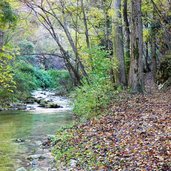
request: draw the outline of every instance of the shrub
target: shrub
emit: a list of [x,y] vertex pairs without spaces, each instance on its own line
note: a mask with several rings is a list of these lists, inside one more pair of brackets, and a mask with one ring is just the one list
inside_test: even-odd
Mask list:
[[34,74],[36,78],[38,85],[38,87],[46,89],[44,88],[50,88],[51,85],[53,81],[51,77],[48,72],[49,71],[46,71],[42,69],[35,68]]
[[52,70],[52,69],[48,71],[48,73],[50,76],[52,80],[50,87],[51,88],[53,88],[59,91],[59,90],[62,91],[70,91],[72,88],[72,82],[69,74],[67,70]]
[[48,71],[41,69],[35,67],[29,63],[25,62],[27,61],[20,60],[20,61],[15,62],[13,68],[14,66],[14,81],[16,82],[15,97],[20,100],[24,100],[28,97],[29,97],[32,90],[35,90],[39,88],[48,89],[54,89],[63,92],[66,87],[69,88],[69,86],[68,86],[70,81],[68,72],[65,70],[48,70]]
[[105,81],[107,80],[103,81],[102,81],[91,84],[92,85],[85,84],[81,87],[76,89],[75,91],[74,98],[75,98],[74,105],[74,111],[77,115],[82,116],[86,118],[89,118],[94,116],[98,114],[102,108],[106,107],[108,103],[109,103],[112,96],[114,90],[110,84],[110,81]]
[[10,63],[12,59],[12,56],[4,52],[0,52],[0,104],[1,106],[6,103],[6,102],[10,100],[10,97],[13,92],[13,91],[15,88],[15,82],[13,78],[12,67],[11,69]]
[[15,67],[14,72],[14,80],[16,84],[15,95],[14,93],[15,98],[22,100],[23,100],[29,96],[31,91],[38,88],[39,87],[39,83],[35,76],[34,68],[29,64],[28,64],[23,61],[19,62],[18,62],[13,66]]
[[75,101],[74,104],[74,111],[77,115],[82,116],[86,118],[89,118],[98,114],[102,108],[106,107],[114,93],[114,89],[112,84],[110,80],[109,73],[111,69],[111,65],[110,60],[108,57],[108,52],[105,52],[107,51],[101,49],[101,47],[96,47],[87,51],[87,52],[91,58],[90,61],[90,65],[92,69],[89,72],[89,84],[85,81],[83,81],[83,86],[76,88],[75,92],[72,95]]

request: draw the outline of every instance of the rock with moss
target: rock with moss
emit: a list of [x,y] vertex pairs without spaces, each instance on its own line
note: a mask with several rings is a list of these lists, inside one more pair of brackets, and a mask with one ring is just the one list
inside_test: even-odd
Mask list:
[[48,102],[46,106],[48,108],[61,108],[61,106],[56,103],[52,102]]
[[40,107],[51,108],[61,108],[61,106],[54,102],[49,100],[43,99],[41,99],[39,105]]
[[43,99],[42,99],[38,102],[40,107],[46,107],[46,106],[48,102],[47,100]]
[[24,102],[27,104],[34,104],[36,100],[34,97],[28,97]]

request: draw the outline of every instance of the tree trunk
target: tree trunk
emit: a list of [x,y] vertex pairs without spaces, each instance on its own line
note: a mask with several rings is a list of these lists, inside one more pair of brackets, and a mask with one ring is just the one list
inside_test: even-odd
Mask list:
[[141,4],[141,0],[132,0],[131,3],[131,13],[132,11],[131,18],[131,60],[129,76],[129,85],[132,91],[132,92],[136,93],[140,92],[144,92],[144,85],[143,66],[143,39],[142,28],[143,30],[142,21]]
[[[125,54],[128,61],[130,60],[130,29],[129,26],[130,28],[129,24],[128,15],[128,11],[127,7],[128,9],[127,5],[128,6],[127,2],[128,4],[127,0],[124,0],[123,9],[123,15],[125,30],[124,28],[125,32]],[[130,64],[131,63],[127,63],[129,69]],[[127,73],[129,72],[127,68]]]
[[117,83],[124,85],[126,85],[125,65],[124,56],[123,34],[121,18],[121,0],[115,0],[113,1],[114,9],[115,13],[113,19],[114,24],[113,25],[113,52],[114,62],[115,60],[118,64],[118,72],[116,72],[115,77]]
[[[46,0],[49,6],[51,11],[52,11],[51,15],[57,20],[59,24],[62,28],[64,31],[69,43],[70,43],[70,45],[75,55],[76,56],[79,63],[78,64],[80,67],[81,73],[82,71],[83,76],[85,76],[88,82],[88,77],[87,72],[86,72],[81,60],[80,61],[80,57],[78,55],[78,51],[77,47],[76,47],[73,39],[70,32],[69,31],[65,18],[65,9],[64,5],[60,6],[62,7],[62,11],[63,17],[62,15],[63,21],[63,22],[61,21],[55,12],[51,5],[49,0]],[[46,15],[46,17],[48,13],[45,9],[41,8]]]
[[151,68],[153,79],[154,83],[155,81],[156,73],[157,69],[157,65],[156,56],[157,58],[156,49],[156,44],[155,39],[156,41],[155,37],[152,36],[151,45],[151,65],[152,63]]
[[83,0],[81,0],[81,7],[83,15],[83,18],[85,30],[85,34],[86,38],[87,48],[90,48],[89,33],[88,28],[87,19],[85,11],[84,4]]
[[4,33],[1,29],[0,32],[0,51],[1,53],[4,42]]
[[111,24],[110,18],[108,14],[108,8],[106,6],[106,0],[104,0],[100,3],[102,3],[102,7],[104,15],[104,24],[105,22],[104,27],[104,35],[105,33],[104,37],[104,41],[103,46],[105,46],[105,49],[110,50],[111,50],[112,46],[111,48],[111,44],[109,40],[110,40],[110,36],[111,32],[110,29],[111,31],[110,26],[110,22]]

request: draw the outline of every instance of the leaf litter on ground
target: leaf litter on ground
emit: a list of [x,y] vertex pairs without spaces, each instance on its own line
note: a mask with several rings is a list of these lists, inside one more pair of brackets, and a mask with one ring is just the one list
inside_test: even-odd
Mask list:
[[[171,90],[164,92],[155,92],[154,94],[140,95],[128,95],[123,98],[119,102],[115,102],[109,106],[109,109],[107,115],[92,119],[83,124],[78,125],[71,129],[65,130],[61,135],[61,132],[57,134],[57,138],[61,139],[55,146],[54,154],[57,161],[63,164],[61,170],[90,171],[158,171],[171,171]],[[76,161],[72,165],[71,161]],[[62,140],[60,137],[66,137]]]

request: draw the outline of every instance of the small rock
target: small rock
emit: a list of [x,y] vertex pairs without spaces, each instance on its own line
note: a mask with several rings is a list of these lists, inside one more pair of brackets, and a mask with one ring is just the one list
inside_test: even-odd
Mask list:
[[28,171],[23,167],[19,168],[15,171]]
[[27,160],[31,161],[34,160],[33,158],[29,156],[28,158],[27,156]]
[[31,156],[27,157],[27,160],[33,161],[37,159],[39,160],[43,160],[47,158],[46,157],[42,155],[38,154],[33,154],[35,155],[29,155]]
[[31,163],[32,167],[36,166],[37,165],[37,161],[35,160],[34,159]]
[[39,146],[43,145],[42,144],[42,142],[40,141],[35,141],[35,144]]
[[24,102],[27,104],[34,104],[35,100],[35,98],[33,97],[28,97]]
[[25,140],[21,138],[19,138],[15,140],[16,143],[20,143],[25,142]]
[[44,107],[51,108],[61,108],[61,106],[57,104],[52,102],[48,102],[46,106]]
[[35,110],[36,108],[32,106],[27,106],[27,110]]
[[39,105],[40,101],[41,103],[42,97],[39,97],[35,99],[35,103],[36,101]]
[[44,99],[41,99],[39,103],[40,108],[41,107],[45,107],[47,103],[48,102]]
[[35,155],[30,155],[27,159],[31,161],[35,159],[37,159],[41,156],[38,154],[33,154]]
[[51,143],[51,142],[52,141],[48,140],[44,142],[43,141],[42,146],[46,147],[50,147]]
[[51,168],[53,169],[49,169],[49,171],[57,171],[57,169],[55,168]]
[[43,171],[41,169],[37,168],[34,169],[30,171]]
[[73,159],[71,159],[70,162],[70,166],[74,168],[74,166],[75,168],[77,164],[77,160]]
[[40,156],[39,155],[38,160],[45,160],[47,158],[44,156]]
[[0,108],[0,111],[4,111],[4,109],[2,108]]
[[25,104],[19,103],[15,103],[17,104],[11,104],[10,106],[10,110],[15,110],[13,109],[22,110],[26,110],[27,109],[27,105]]

